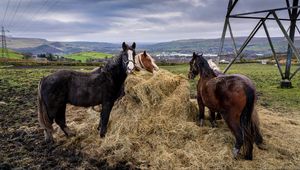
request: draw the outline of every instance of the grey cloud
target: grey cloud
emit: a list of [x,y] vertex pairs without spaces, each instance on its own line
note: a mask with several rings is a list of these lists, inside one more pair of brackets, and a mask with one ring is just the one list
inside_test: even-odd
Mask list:
[[[8,33],[12,36],[29,36],[49,39],[54,40],[60,37],[68,37],[75,40],[94,41],[119,41],[124,40],[147,41],[163,41],[187,38],[219,38],[221,34],[228,1],[226,0],[49,0],[43,9],[40,9],[47,0],[22,0],[21,5],[12,25],[9,24],[16,7],[19,0],[11,0],[4,26],[12,32]],[[281,0],[240,0],[234,13],[245,12],[264,9],[277,8],[285,5],[285,1]],[[255,21],[232,19],[232,26],[236,35],[244,35],[244,33],[251,30]],[[7,2],[6,0],[0,0],[0,23],[2,20]],[[281,35],[276,29],[276,24],[269,24],[273,35]],[[39,19],[39,18],[56,17],[61,17],[60,20]],[[279,13],[283,16],[287,16],[287,13]]]

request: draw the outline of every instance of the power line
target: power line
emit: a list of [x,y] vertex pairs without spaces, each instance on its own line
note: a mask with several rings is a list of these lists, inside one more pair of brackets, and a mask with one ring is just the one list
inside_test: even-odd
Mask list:
[[18,11],[22,0],[19,0],[15,11],[14,12],[10,21],[7,27],[8,27],[9,29],[12,24]]
[[[20,12],[20,16],[22,16],[23,13],[23,17],[25,15],[28,10],[28,8],[29,10],[32,4],[32,0],[30,0],[27,4],[26,2],[26,6],[24,6],[24,10]],[[24,20],[19,21],[21,20],[18,21],[16,22],[12,25],[10,26],[13,27],[16,25],[22,25],[24,22]]]
[[[33,14],[28,18],[31,18],[32,21],[36,18],[43,8],[45,7],[49,0],[45,0],[41,7],[39,9],[38,7],[38,11],[37,9],[35,13],[31,13]],[[27,29],[27,27],[28,27],[30,22],[26,22],[22,27],[22,28]]]
[[[49,5],[48,9],[46,8],[45,7],[45,12],[43,12],[43,14],[44,16],[48,14],[51,10],[53,8],[59,3],[59,0],[55,0],[54,2],[53,0],[53,3]],[[26,28],[22,31],[25,32],[31,27],[23,27]],[[35,18],[39,18],[37,17],[38,15],[38,13],[36,16],[35,14]]]
[[10,4],[10,0],[8,0],[8,1],[5,12],[3,16],[2,23],[2,27],[4,24],[4,23],[6,16],[8,8]]
[[48,10],[44,13],[47,14],[48,14],[52,8],[56,6],[58,4],[59,0],[56,0],[56,2],[55,0],[53,4],[49,6]]

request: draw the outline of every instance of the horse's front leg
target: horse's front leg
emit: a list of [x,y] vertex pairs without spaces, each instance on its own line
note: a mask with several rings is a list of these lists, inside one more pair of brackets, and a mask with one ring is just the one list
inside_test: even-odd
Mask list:
[[201,97],[198,96],[197,99],[199,110],[199,120],[200,126],[203,126],[204,124],[204,116],[205,108],[202,100]]
[[121,100],[123,97],[124,95],[125,97],[125,90],[124,83],[121,88],[119,93],[118,98],[117,100]]
[[100,137],[105,137],[105,135],[107,131],[107,126],[109,119],[110,113],[112,109],[114,102],[106,102],[102,104],[102,110],[100,116],[101,117],[99,123],[99,127],[101,127],[100,132]]
[[216,120],[221,120],[222,118],[221,114],[222,113],[218,112],[217,111]]
[[217,127],[216,116],[214,111],[210,110],[209,109],[210,117],[210,121],[213,128],[216,127]]

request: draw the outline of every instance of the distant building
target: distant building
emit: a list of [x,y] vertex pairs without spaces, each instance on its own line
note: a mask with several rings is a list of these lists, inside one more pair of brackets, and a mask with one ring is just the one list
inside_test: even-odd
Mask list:
[[218,62],[221,64],[229,64],[230,62],[226,60],[223,59]]

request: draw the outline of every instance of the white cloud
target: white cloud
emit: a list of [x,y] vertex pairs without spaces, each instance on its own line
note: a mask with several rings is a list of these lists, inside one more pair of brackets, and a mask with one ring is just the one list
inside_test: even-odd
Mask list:
[[70,23],[86,23],[90,21],[88,18],[83,16],[83,15],[71,13],[49,13],[48,15],[44,15],[39,17],[34,20],[39,21],[46,21],[53,22]]
[[165,12],[163,13],[149,14],[145,14],[140,17],[144,17],[153,18],[162,19],[168,19],[176,17],[181,17],[182,15],[182,13],[180,12]]

